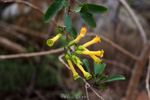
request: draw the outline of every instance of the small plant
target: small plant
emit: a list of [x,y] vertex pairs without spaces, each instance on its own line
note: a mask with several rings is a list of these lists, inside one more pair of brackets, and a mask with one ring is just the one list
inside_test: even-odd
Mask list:
[[[47,45],[51,47],[62,35],[63,33],[67,33],[66,35],[66,39],[64,47],[64,51],[66,60],[68,63],[72,71],[74,79],[75,80],[79,78],[83,79],[76,71],[73,65],[73,63],[81,70],[86,80],[90,80],[91,79],[93,83],[93,86],[96,87],[104,89],[108,89],[107,88],[104,84],[104,83],[113,81],[118,80],[124,80],[125,78],[125,77],[121,75],[117,75],[109,77],[106,75],[102,75],[102,73],[107,64],[103,63],[100,62],[102,62],[101,58],[102,58],[104,54],[104,50],[92,51],[88,50],[87,47],[96,43],[100,43],[101,42],[100,37],[97,36],[92,40],[82,45],[78,45],[78,42],[85,36],[87,29],[86,27],[82,27],[79,35],[77,35],[77,30],[73,27],[72,26],[72,20],[69,15],[69,12],[78,13],[79,13],[81,17],[90,27],[95,28],[96,28],[96,22],[93,16],[93,14],[102,14],[107,12],[108,10],[108,8],[104,7],[104,6],[92,4],[82,3],[77,0],[75,0],[78,5],[78,8],[74,9],[76,10],[71,9],[70,2],[70,0],[68,0],[68,2],[65,1],[67,0],[55,0],[52,4],[48,9],[44,16],[44,20],[45,22],[49,22],[57,13],[59,11],[63,8],[64,5],[65,9],[65,12],[64,17],[65,25],[63,26],[57,26],[59,32],[54,38],[50,39],[47,40]],[[86,58],[85,60],[84,58],[83,63],[79,57],[77,57],[77,54],[88,55],[94,60],[94,73],[91,74],[90,70],[90,66]],[[85,66],[86,65],[87,70],[86,72],[82,66],[84,61]],[[71,49],[71,45],[75,47],[75,50]],[[72,39],[70,40],[69,41],[69,36]]]

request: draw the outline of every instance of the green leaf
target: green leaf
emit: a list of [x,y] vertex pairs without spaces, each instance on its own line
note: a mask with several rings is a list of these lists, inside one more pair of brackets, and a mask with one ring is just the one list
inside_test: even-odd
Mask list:
[[64,0],[55,0],[51,5],[46,12],[44,16],[44,22],[46,23],[50,21],[57,13],[57,12],[61,10],[63,6],[62,1]]
[[76,12],[80,12],[82,7],[82,5],[78,5],[80,6],[75,10],[74,11]]
[[109,82],[119,80],[125,80],[125,77],[122,75],[115,75],[110,77],[104,82]]
[[76,29],[72,27],[72,31],[71,29],[74,39],[78,38],[77,37],[77,30]]
[[98,88],[104,89],[108,89],[104,84],[100,84],[99,83]]
[[69,7],[67,2],[65,1],[63,1],[62,3],[68,10]]
[[99,76],[103,71],[105,69],[106,65],[105,63],[102,63],[98,71]]
[[65,13],[65,20],[66,32],[67,34],[69,32],[72,26],[72,21],[69,15]]
[[88,9],[88,13],[91,13],[100,14],[108,12],[108,8],[105,7],[100,5],[91,4],[87,4]]
[[102,73],[106,66],[106,64],[104,63],[97,65],[96,61],[95,63],[94,61],[94,69],[95,75],[99,74],[98,75],[102,74]]
[[109,76],[106,75],[102,75],[97,82],[101,81],[102,80],[103,80]]
[[83,2],[82,7],[80,12],[88,12],[88,8],[86,3],[84,3]]
[[94,60],[94,71],[95,75],[97,75],[99,71],[100,65],[101,67],[101,64],[97,65],[97,64]]
[[80,15],[85,22],[90,26],[94,28],[96,28],[96,24],[95,20],[92,15],[92,14],[84,12],[80,12]]
[[90,73],[90,67],[89,63],[87,59],[83,59],[83,61],[89,73]]

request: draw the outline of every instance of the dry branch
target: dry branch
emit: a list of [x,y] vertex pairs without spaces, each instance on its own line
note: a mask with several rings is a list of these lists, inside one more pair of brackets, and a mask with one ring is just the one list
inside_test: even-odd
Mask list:
[[[28,6],[29,6],[35,10],[43,15],[45,14],[43,11],[36,6],[26,1],[20,0],[0,0],[0,2],[5,3],[14,2],[27,5]],[[51,21],[57,28],[57,23],[55,22],[53,18],[52,17]]]
[[25,28],[15,25],[13,25],[6,23],[4,23],[0,25],[1,26],[5,28],[9,28],[7,29],[12,30],[18,31],[25,34],[35,37],[42,39],[47,39],[47,35],[46,35],[43,33],[42,33],[35,31]]
[[146,89],[148,94],[149,100],[150,100],[150,89],[149,85],[150,75],[150,53],[149,55],[149,63],[147,72],[146,81]]
[[123,64],[116,61],[108,60],[110,59],[103,59],[105,58],[102,59],[104,63],[105,61],[107,64],[111,64],[115,66],[117,66],[124,69],[129,72],[131,72],[131,68],[130,68],[127,66]]
[[17,53],[22,52],[26,52],[27,51],[26,48],[22,47],[22,46],[11,41],[5,38],[0,36],[0,45],[9,49],[12,49],[10,50]]
[[21,54],[7,55],[2,55],[0,56],[0,60],[5,59],[10,59],[14,58],[12,59],[17,58],[25,58],[37,56],[50,55],[51,54],[63,52],[64,49],[62,48],[58,48],[60,49],[55,49],[47,51],[39,52],[31,53],[25,54]]
[[141,36],[143,40],[143,44],[145,45],[148,41],[146,37],[146,34],[143,28],[138,19],[136,15],[129,5],[127,4],[126,0],[119,0],[121,3],[127,10],[135,23],[137,27],[140,32]]
[[141,54],[140,55],[139,59],[141,60],[135,64],[132,74],[129,84],[127,90],[126,94],[126,98],[124,99],[129,100],[133,100],[133,99],[135,95],[136,89],[139,83],[140,78],[143,70],[148,59],[150,51],[150,43],[146,45],[145,45],[143,49]]

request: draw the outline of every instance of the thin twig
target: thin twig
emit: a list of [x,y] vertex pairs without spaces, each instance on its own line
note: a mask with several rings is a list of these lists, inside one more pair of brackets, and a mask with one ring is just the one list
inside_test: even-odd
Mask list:
[[109,64],[113,64],[111,65],[117,66],[124,69],[129,72],[133,71],[130,69],[132,68],[130,68],[124,64],[123,64],[119,62],[107,59],[103,59],[105,58],[101,59],[105,62]]
[[128,51],[118,45],[107,38],[101,35],[95,34],[96,33],[92,33],[85,35],[88,36],[100,36],[103,41],[107,43],[121,52],[126,55],[133,59],[133,60],[138,61],[139,61],[138,57],[137,57]]
[[17,53],[22,52],[26,52],[27,51],[26,48],[20,45],[5,38],[0,36],[0,45],[5,47]]
[[[80,79],[82,79],[87,86],[97,95],[97,97],[101,99],[101,100],[105,100],[91,87],[91,86],[84,78],[80,77]],[[62,54],[59,56],[59,61],[61,62],[71,71],[70,67],[69,69],[68,66],[69,68],[68,64],[65,63],[62,58],[66,55]]]
[[88,88],[86,83],[85,86],[86,92],[87,100],[89,100],[88,89],[86,88]]
[[[43,15],[45,14],[43,11],[36,6],[26,1],[20,0],[0,0],[0,2],[7,3],[12,2],[21,3],[19,4],[24,4],[31,7],[32,8]],[[51,19],[51,21],[57,28],[57,23],[53,20],[55,19]]]
[[137,27],[140,32],[141,36],[143,40],[143,44],[146,44],[148,41],[146,37],[146,34],[142,26],[134,12],[131,8],[127,3],[126,0],[119,0],[121,3],[127,10],[135,23]]
[[149,85],[150,73],[150,53],[149,55],[149,62],[147,74],[146,79],[146,89],[148,94],[149,100],[150,100],[150,90]]
[[63,63],[70,71],[72,69],[67,65],[69,64],[66,64],[62,58],[66,55],[65,54],[61,54],[59,57],[59,61]]
[[22,54],[6,55],[0,55],[0,60],[5,59],[11,59],[14,58],[12,59],[17,58],[26,58],[30,57],[39,56],[50,55],[51,54],[63,52],[64,49],[62,48],[58,48],[60,49],[55,49],[47,51],[39,52],[32,53]]

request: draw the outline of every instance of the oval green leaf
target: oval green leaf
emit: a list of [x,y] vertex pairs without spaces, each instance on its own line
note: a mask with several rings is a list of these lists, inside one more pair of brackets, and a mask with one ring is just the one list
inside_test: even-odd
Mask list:
[[65,23],[66,29],[66,33],[68,33],[72,27],[72,21],[69,15],[65,13]]
[[88,9],[88,13],[102,14],[108,12],[108,8],[105,7],[100,5],[91,4],[87,4]]
[[80,15],[85,22],[90,26],[94,28],[96,28],[96,24],[95,20],[92,15],[92,14],[85,12],[80,12]]
[[57,13],[57,12],[61,10],[63,6],[62,1],[64,0],[55,0],[51,5],[46,12],[44,16],[44,22],[46,23],[50,21]]
[[83,59],[83,61],[89,73],[90,73],[90,65],[87,59]]
[[110,77],[104,82],[110,82],[118,80],[125,80],[125,77],[122,75],[115,75]]
[[77,37],[77,30],[76,29],[72,27],[72,30],[71,31],[74,39],[78,38]]

